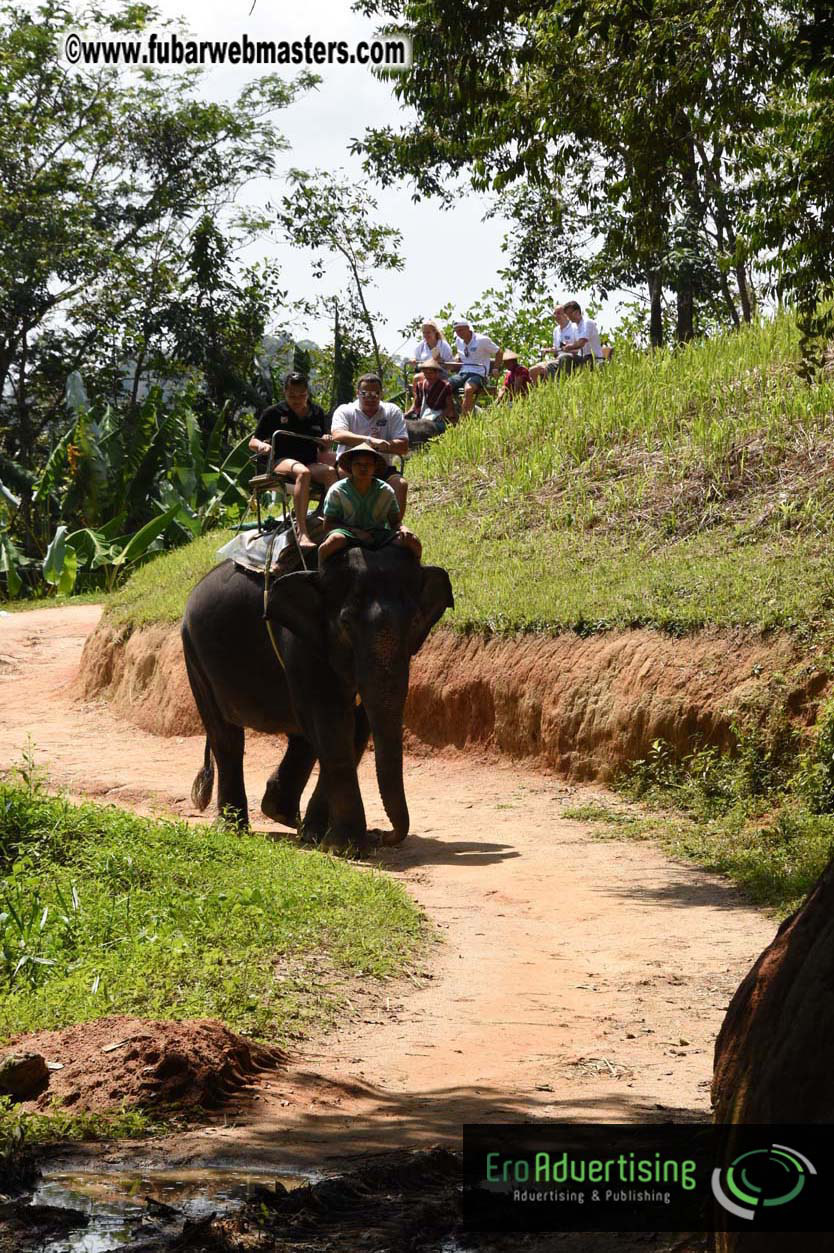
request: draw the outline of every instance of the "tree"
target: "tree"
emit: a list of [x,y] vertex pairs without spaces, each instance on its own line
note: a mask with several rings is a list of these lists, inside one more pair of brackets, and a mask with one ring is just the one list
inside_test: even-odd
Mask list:
[[[358,145],[372,171],[385,183],[403,177],[413,180],[417,194],[451,195],[447,176],[466,172],[476,189],[517,193],[517,202],[546,207],[538,233],[557,237],[549,256],[558,263],[564,233],[568,258],[585,265],[599,290],[637,279],[649,288],[654,339],[660,335],[662,289],[671,285],[677,299],[679,339],[692,335],[696,297],[717,288],[731,322],[753,316],[750,276],[738,229],[745,193],[739,154],[762,116],[778,38],[765,0],[592,0],[577,5],[570,0],[490,0],[462,33],[452,0],[363,0],[361,10],[393,20],[414,39],[414,68],[394,79],[394,94],[417,115],[414,122],[395,131],[390,127],[372,128]],[[590,258],[575,242],[585,232]]]
[[174,298],[157,309],[148,326],[161,337],[151,364],[158,372],[171,376],[179,369],[199,370],[206,390],[201,408],[203,429],[210,428],[218,410],[228,404],[232,413],[244,406],[258,406],[262,399],[255,373],[255,357],[266,330],[268,317],[287,295],[278,286],[278,268],[273,262],[251,267],[237,275],[232,266],[232,242],[208,215],[204,215],[192,230],[188,255]]
[[199,76],[139,76],[127,82],[114,68],[69,73],[58,59],[62,38],[69,29],[104,27],[138,35],[148,24],[163,25],[152,5],[121,0],[115,12],[96,3],[76,12],[61,0],[43,0],[37,11],[5,0],[0,3],[0,323],[0,405],[7,454],[29,464],[50,423],[63,420],[63,383],[70,370],[83,363],[88,380],[115,374],[128,355],[141,367],[148,359],[157,310],[177,292],[185,259],[192,251],[192,233],[201,215],[222,216],[247,178],[272,172],[277,154],[286,146],[271,117],[317,80],[305,74],[289,85],[273,75],[258,78],[230,105],[204,102],[195,94]]
[[779,295],[796,302],[805,373],[812,377],[824,366],[826,353],[834,332],[834,14],[829,3],[787,0],[784,27],[784,51],[778,85],[767,120],[769,126],[748,153],[753,203],[750,218],[752,244],[765,250],[768,267]]
[[[377,372],[382,376],[383,362],[376,335],[374,319],[367,305],[366,293],[373,280],[373,274],[380,269],[399,270],[404,265],[400,250],[402,236],[396,228],[375,223],[370,215],[378,209],[375,201],[362,191],[358,191],[350,177],[342,171],[332,174],[325,171],[309,172],[293,169],[289,175],[292,191],[283,199],[276,218],[286,237],[293,245],[341,256],[347,265],[360,317],[371,341]],[[324,276],[326,266],[322,256],[317,256],[313,262],[313,275],[318,278]]]

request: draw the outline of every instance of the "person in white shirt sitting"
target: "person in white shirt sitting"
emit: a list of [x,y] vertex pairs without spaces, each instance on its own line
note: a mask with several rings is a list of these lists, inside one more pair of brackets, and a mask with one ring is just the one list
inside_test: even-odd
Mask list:
[[449,384],[457,394],[463,389],[463,399],[461,407],[461,418],[469,413],[474,406],[478,392],[486,388],[493,356],[495,355],[495,369],[500,370],[503,350],[487,336],[476,334],[470,322],[462,317],[454,322],[456,348],[459,358],[452,363],[458,367],[458,371],[449,378]]
[[575,337],[572,343],[566,344],[563,350],[566,356],[559,363],[560,368],[573,368],[579,365],[594,365],[604,359],[596,321],[583,317],[580,305],[574,301],[568,301],[565,306],[567,314],[575,329]]
[[421,323],[422,340],[416,345],[414,355],[408,363],[416,370],[412,380],[412,396],[416,406],[419,386],[426,381],[422,368],[425,362],[431,360],[437,363],[442,380],[446,380],[448,376],[447,366],[453,355],[451,347],[443,337],[442,330],[436,319],[428,318]]
[[350,448],[362,444],[369,444],[385,461],[386,469],[377,476],[389,484],[394,491],[399,509],[400,518],[404,517],[407,498],[407,483],[393,462],[393,455],[406,456],[409,450],[408,434],[402,411],[394,404],[382,401],[382,381],[377,374],[365,374],[359,380],[357,386],[357,400],[350,404],[343,404],[336,409],[331,420],[330,442],[336,445],[337,458]]
[[565,305],[559,304],[554,308],[553,316],[556,323],[553,334],[553,345],[552,350],[548,350],[553,359],[547,361],[543,360],[530,368],[530,378],[533,383],[538,383],[546,377],[552,378],[556,377],[559,366],[559,360],[565,345],[573,342],[576,337],[576,330],[567,313]]

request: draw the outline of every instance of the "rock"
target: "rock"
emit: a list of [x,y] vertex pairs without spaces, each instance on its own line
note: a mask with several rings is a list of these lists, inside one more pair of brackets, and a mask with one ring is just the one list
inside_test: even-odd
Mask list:
[[[834,1123],[834,1068],[830,1065],[834,1043],[834,860],[826,868],[802,906],[781,925],[775,937],[740,984],[729,1005],[716,1045],[712,1092],[716,1121],[736,1123]],[[762,1253],[800,1246],[804,1253],[830,1248],[830,1232],[797,1234],[795,1245],[783,1242],[789,1238],[782,1233],[748,1233],[744,1244],[737,1233],[717,1233],[715,1248],[725,1253],[741,1248]]]
[[44,1055],[35,1052],[7,1054],[0,1062],[0,1093],[11,1096],[14,1100],[23,1101],[34,1099],[47,1089],[49,1082],[49,1071]]

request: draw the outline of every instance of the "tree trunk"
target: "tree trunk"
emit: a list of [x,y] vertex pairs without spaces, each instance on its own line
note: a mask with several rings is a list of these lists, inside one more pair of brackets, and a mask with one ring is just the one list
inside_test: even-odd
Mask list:
[[748,276],[743,262],[739,262],[736,267],[736,277],[742,309],[742,315],[745,322],[749,324],[752,320],[753,308],[753,301],[751,298],[751,289]]
[[650,343],[652,347],[657,348],[661,347],[663,343],[662,290],[662,281],[660,271],[649,272],[648,283],[650,302]]
[[694,302],[691,279],[687,274],[680,282],[676,294],[677,313],[676,338],[679,343],[689,342],[694,337]]

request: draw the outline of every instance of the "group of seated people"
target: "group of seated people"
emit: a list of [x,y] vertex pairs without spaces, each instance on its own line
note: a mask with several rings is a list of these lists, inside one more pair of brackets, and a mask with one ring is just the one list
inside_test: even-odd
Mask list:
[[[397,405],[382,401],[382,379],[369,372],[358,380],[356,400],[338,407],[329,422],[323,409],[311,399],[308,378],[294,371],[285,377],[283,401],[264,409],[249,443],[250,452],[267,457],[278,434],[272,474],[292,480],[297,538],[301,551],[319,549],[320,564],[350,542],[376,547],[389,542],[401,543],[420,558],[420,540],[401,523],[406,509],[408,485],[393,458],[408,455],[409,439],[405,417],[432,418],[441,423],[457,421],[455,396],[462,394],[460,417],[470,412],[480,391],[485,389],[491,372],[508,366],[495,401],[519,397],[540,380],[604,359],[596,322],[582,316],[581,306],[572,301],[553,310],[556,326],[548,359],[526,369],[513,351],[504,351],[489,336],[478,334],[465,317],[454,321],[456,358],[435,319],[425,320],[412,363],[416,368],[412,407],[404,414]],[[323,509],[326,537],[319,546],[310,538],[307,517],[312,483],[326,488]]]
[[[320,565],[350,541],[377,548],[388,542],[402,544],[420,558],[422,548],[416,536],[401,524],[407,502],[407,484],[393,457],[408,454],[408,435],[401,409],[382,400],[382,380],[375,374],[364,374],[358,381],[356,401],[336,408],[329,426],[324,411],[311,399],[308,380],[303,374],[292,372],[284,380],[284,401],[265,409],[249,442],[250,451],[261,457],[271,454],[273,438],[278,434],[272,474],[293,478],[293,505],[299,548],[308,552],[318,547]],[[323,509],[326,537],[319,547],[309,536],[307,513],[312,482],[326,487]]]
[[500,374],[502,364],[508,366],[495,398],[499,402],[526,394],[530,386],[582,366],[601,362],[606,358],[596,322],[584,316],[578,302],[570,301],[556,306],[553,316],[556,323],[552,349],[542,349],[545,359],[528,368],[521,364],[516,353],[499,347],[489,336],[477,333],[468,319],[458,318],[454,323],[456,357],[436,320],[427,318],[421,325],[422,337],[409,363],[417,370],[413,379],[413,404],[404,416],[452,422],[457,420],[456,396],[462,395],[460,417],[472,411],[479,392],[486,388],[491,373]]

